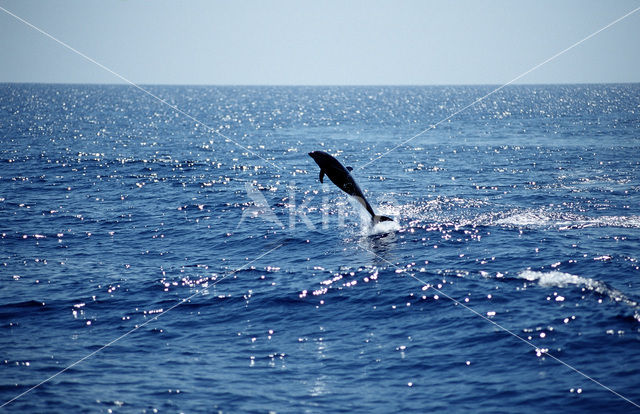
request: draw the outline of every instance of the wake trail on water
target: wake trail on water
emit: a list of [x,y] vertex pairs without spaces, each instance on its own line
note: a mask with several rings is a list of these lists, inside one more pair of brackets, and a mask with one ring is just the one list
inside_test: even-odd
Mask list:
[[563,231],[590,228],[604,228],[608,227],[636,229],[640,228],[640,216],[634,215],[612,215],[592,216],[566,211],[559,211],[544,207],[537,208],[503,207],[495,211],[478,211],[491,206],[486,201],[452,197],[439,197],[432,200],[410,203],[394,207],[389,215],[396,216],[402,216],[410,222],[416,223],[425,222],[434,222],[452,224],[458,226],[490,226],[520,228],[553,228]]

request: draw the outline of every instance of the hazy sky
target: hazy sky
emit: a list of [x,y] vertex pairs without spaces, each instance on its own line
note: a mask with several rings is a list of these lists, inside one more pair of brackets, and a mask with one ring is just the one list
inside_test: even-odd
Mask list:
[[[217,1],[83,0],[0,0],[0,5],[134,82],[144,84],[338,84],[503,84],[640,5],[639,0],[599,1],[354,1],[251,1],[239,0]],[[119,79],[0,10],[0,82],[123,83]],[[522,83],[640,82],[640,15],[639,11],[521,79]]]

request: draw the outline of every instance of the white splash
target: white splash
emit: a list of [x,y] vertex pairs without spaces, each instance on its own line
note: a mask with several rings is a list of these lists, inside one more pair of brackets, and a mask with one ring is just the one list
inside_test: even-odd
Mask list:
[[377,214],[387,215],[394,220],[392,221],[379,222],[375,224],[372,223],[371,216],[360,203],[359,203],[352,197],[348,197],[349,202],[357,212],[360,219],[361,236],[370,236],[394,232],[400,230],[401,228],[396,215],[397,211],[385,210],[376,209]]
[[569,285],[585,286],[592,290],[601,283],[592,279],[558,271],[543,272],[526,270],[517,275],[520,277],[529,281],[538,282],[539,285],[545,287],[566,287]]
[[[395,220],[391,221],[380,222],[374,225],[369,225],[367,235],[375,235],[380,234],[391,233],[397,231],[401,229],[401,227],[396,218],[393,219]],[[363,231],[365,228],[363,225]]]

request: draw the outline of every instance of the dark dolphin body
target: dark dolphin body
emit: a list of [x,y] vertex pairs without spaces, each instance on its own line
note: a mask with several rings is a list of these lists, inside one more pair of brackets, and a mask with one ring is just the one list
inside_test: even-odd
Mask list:
[[390,218],[385,216],[375,214],[371,206],[364,196],[364,194],[350,174],[351,167],[346,168],[335,158],[329,154],[322,151],[313,151],[307,155],[311,156],[320,168],[320,173],[319,177],[321,184],[325,175],[338,187],[348,194],[354,197],[371,215],[373,224],[384,221],[394,221]]

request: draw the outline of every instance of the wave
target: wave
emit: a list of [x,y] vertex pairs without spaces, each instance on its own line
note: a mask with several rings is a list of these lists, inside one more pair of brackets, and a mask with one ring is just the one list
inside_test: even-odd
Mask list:
[[526,270],[518,273],[518,278],[534,282],[543,287],[552,287],[565,288],[574,285],[596,293],[608,298],[613,301],[626,304],[634,309],[634,318],[640,323],[640,309],[637,302],[629,298],[622,292],[609,286],[604,282],[589,278],[558,271],[543,272],[539,271]]

